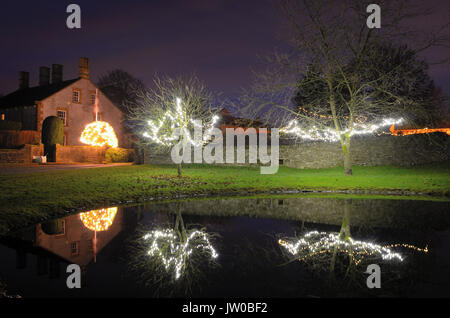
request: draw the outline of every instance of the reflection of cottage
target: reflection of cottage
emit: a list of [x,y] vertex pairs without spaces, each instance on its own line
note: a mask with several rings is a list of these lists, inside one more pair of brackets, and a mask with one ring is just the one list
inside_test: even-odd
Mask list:
[[52,229],[57,229],[57,231],[48,231],[49,225],[37,225],[35,244],[36,245],[54,254],[59,256],[68,262],[84,266],[88,265],[91,261],[95,261],[97,254],[123,229],[123,214],[120,208],[115,215],[112,224],[104,231],[97,232],[90,229],[85,226],[82,221],[79,214],[69,216],[63,219],[52,221],[57,223],[52,224]]
[[[80,138],[82,131],[87,124],[95,120],[94,107],[96,87],[89,79],[90,68],[88,58],[79,58],[79,77],[68,80],[63,80],[63,65],[53,63],[50,82],[50,68],[44,66],[40,67],[39,80],[39,86],[29,87],[29,72],[19,72],[19,90],[0,98],[0,121],[21,122],[20,140],[22,144],[35,142],[36,136],[39,141],[43,121],[49,116],[57,116],[64,122],[64,145],[82,145]],[[128,147],[128,141],[123,129],[123,112],[115,105],[99,90],[99,120],[107,121],[114,129],[119,141],[119,146]]]

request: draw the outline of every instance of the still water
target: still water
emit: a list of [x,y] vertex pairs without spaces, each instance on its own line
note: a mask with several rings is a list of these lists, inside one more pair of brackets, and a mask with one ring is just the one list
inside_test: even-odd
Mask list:
[[[25,297],[378,297],[450,297],[450,203],[414,200],[370,199],[339,197],[279,196],[272,197],[238,198],[197,200],[126,207],[113,207],[76,214],[23,229],[0,238],[0,282],[8,295],[18,295]],[[66,284],[67,276],[66,269],[69,264],[78,264],[81,269],[81,289],[69,289]],[[368,288],[366,270],[371,263],[380,267],[380,288]]]

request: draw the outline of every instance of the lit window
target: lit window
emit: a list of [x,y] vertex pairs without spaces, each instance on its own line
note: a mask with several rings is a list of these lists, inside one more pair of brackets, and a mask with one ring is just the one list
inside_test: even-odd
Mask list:
[[1,114],[1,120],[5,120],[5,114]]
[[71,255],[78,255],[79,253],[79,242],[72,242],[71,245]]
[[73,91],[73,95],[72,100],[74,103],[81,103],[81,90],[77,89],[74,89]]
[[57,113],[57,117],[59,117],[63,122],[64,126],[67,126],[67,112],[62,110],[58,110]]

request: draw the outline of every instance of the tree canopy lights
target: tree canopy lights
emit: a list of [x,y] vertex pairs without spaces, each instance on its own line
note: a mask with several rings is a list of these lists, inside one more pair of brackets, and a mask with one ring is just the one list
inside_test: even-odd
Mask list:
[[161,261],[167,272],[174,270],[174,278],[177,279],[181,276],[189,258],[194,256],[195,252],[206,252],[210,257],[214,259],[218,257],[218,254],[210,242],[206,233],[199,230],[194,230],[188,234],[187,239],[180,241],[179,237],[175,231],[171,229],[167,229],[163,230],[154,230],[144,236],[143,239],[150,241],[150,247],[148,251],[148,256],[156,258]]
[[346,239],[341,238],[339,233],[333,233],[313,231],[307,233],[295,240],[289,240],[279,239],[278,244],[283,247],[292,255],[296,257],[300,261],[306,261],[311,258],[323,255],[331,255],[336,250],[350,257],[355,265],[359,265],[366,257],[379,257],[383,260],[396,260],[402,262],[405,258],[399,253],[392,250],[395,248],[401,247],[414,250],[419,252],[428,253],[428,248],[426,247],[423,249],[407,244],[395,244],[387,246],[378,245],[374,243],[355,240],[350,237]]
[[118,140],[115,133],[113,127],[109,123],[101,121],[94,121],[96,122],[89,123],[82,132],[80,140],[81,142],[92,146],[96,146],[100,147],[107,146],[114,148],[118,148]]
[[[149,132],[145,132],[143,136],[162,146],[171,146],[179,140],[179,135],[181,133],[188,143],[190,143],[195,146],[200,146],[209,141],[211,137],[212,131],[219,117],[215,115],[208,121],[210,122],[205,125],[210,127],[206,130],[202,140],[193,140],[190,133],[190,128],[195,127],[201,127],[201,121],[198,121],[188,115],[186,109],[183,108],[181,99],[176,97],[175,109],[168,109],[162,118],[155,120],[149,120],[148,124],[150,128]],[[175,133],[178,129],[179,134]]]
[[348,136],[373,134],[375,133],[384,127],[402,123],[404,119],[386,118],[377,123],[369,123],[359,122],[353,124],[352,128],[343,129],[340,134],[334,129],[326,127],[321,128],[317,126],[312,126],[311,128],[307,129],[300,126],[297,120],[290,121],[287,126],[280,128],[280,132],[287,134],[292,134],[299,138],[307,140],[335,142],[339,141],[342,135],[350,135]]
[[107,231],[113,223],[115,217],[117,213],[117,207],[113,207],[111,208],[107,208],[98,210],[94,210],[83,213],[80,213],[80,218],[84,226],[90,230],[97,232],[98,231]]

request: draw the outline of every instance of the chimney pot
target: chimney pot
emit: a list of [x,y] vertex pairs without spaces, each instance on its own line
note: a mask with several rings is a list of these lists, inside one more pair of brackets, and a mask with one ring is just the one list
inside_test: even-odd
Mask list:
[[63,78],[63,65],[59,64],[52,64],[52,84],[62,82]]
[[82,78],[89,79],[90,73],[89,59],[85,57],[80,57],[79,60],[79,77]]
[[20,71],[22,72],[19,72],[19,89],[25,89],[29,87],[29,72],[24,71]]
[[39,70],[39,85],[42,86],[49,85],[50,81],[50,68],[45,66],[41,66]]

